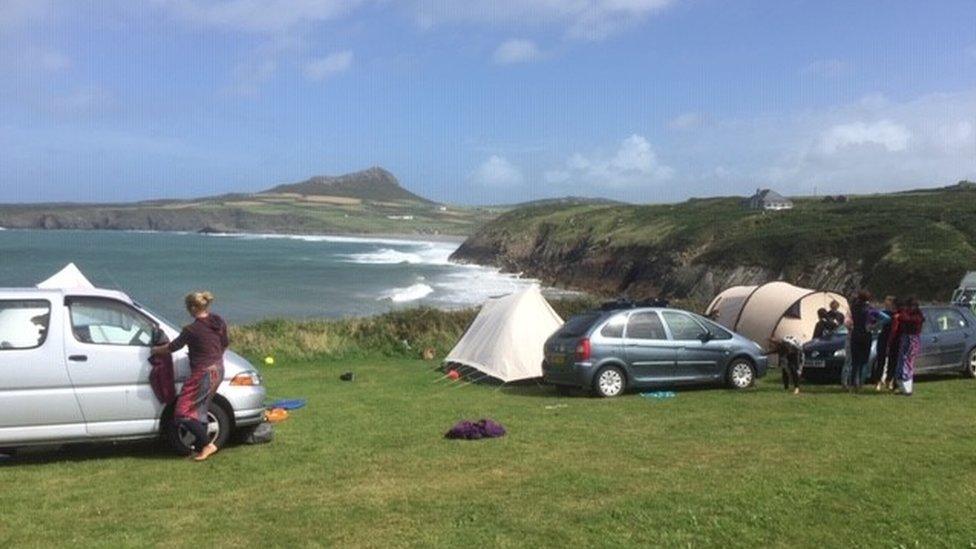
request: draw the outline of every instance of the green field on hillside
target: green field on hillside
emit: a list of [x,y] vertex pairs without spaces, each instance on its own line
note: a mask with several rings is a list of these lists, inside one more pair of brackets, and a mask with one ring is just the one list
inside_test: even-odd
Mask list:
[[[309,404],[276,429],[276,440],[269,445],[228,447],[206,463],[193,463],[146,444],[74,448],[23,455],[0,466],[4,497],[0,501],[0,546],[342,546],[375,547],[408,546],[502,547],[573,546],[971,547],[976,541],[976,455],[973,451],[973,410],[976,405],[976,381],[950,377],[921,381],[913,398],[874,394],[852,396],[828,386],[813,387],[798,398],[783,392],[775,379],[766,378],[754,390],[688,389],[665,401],[632,394],[612,400],[559,396],[545,387],[450,386],[440,381],[430,362],[404,359],[283,360],[263,371],[271,397],[306,397]],[[458,419],[492,417],[510,430],[502,440],[448,441],[441,436]],[[354,370],[356,382],[340,382],[338,375]]]

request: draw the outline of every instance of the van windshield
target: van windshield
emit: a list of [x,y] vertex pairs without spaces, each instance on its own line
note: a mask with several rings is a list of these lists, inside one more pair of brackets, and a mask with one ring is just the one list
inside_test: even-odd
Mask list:
[[600,317],[601,313],[594,312],[590,313],[584,313],[570,318],[555,335],[562,338],[579,337],[586,333]]

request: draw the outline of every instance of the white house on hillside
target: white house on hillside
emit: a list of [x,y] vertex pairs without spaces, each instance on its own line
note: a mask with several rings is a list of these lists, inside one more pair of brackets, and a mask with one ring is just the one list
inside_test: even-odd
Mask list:
[[789,199],[770,189],[757,189],[756,193],[752,196],[744,200],[744,205],[751,209],[774,210],[786,210],[794,208],[794,203]]

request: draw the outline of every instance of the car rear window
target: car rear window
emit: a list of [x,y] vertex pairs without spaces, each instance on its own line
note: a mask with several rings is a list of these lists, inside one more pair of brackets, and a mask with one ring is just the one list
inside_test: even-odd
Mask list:
[[623,338],[624,328],[627,322],[627,315],[621,314],[613,317],[604,325],[600,332],[601,336],[608,338]]
[[566,338],[575,337],[579,337],[585,334],[593,325],[601,315],[600,313],[584,313],[570,318],[556,334],[557,337]]
[[0,302],[0,351],[7,350],[22,350],[40,347],[46,339],[50,322],[51,305],[47,300],[6,300]]

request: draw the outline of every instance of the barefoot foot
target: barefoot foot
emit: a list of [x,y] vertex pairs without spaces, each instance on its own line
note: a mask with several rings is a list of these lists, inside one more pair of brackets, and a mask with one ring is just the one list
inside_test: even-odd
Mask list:
[[193,458],[195,462],[196,461],[203,461],[209,458],[210,456],[218,451],[218,448],[214,444],[210,443],[201,450],[201,452]]

